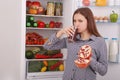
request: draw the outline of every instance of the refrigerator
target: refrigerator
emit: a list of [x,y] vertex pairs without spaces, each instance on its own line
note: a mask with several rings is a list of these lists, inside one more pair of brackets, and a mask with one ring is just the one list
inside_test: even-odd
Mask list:
[[[120,21],[119,17],[118,20],[116,23],[111,23],[110,20],[110,14],[114,13],[111,11],[113,11],[119,15],[120,17],[120,11],[119,7],[120,5],[115,3],[116,1],[114,0],[114,4],[110,5],[111,1],[110,0],[106,0],[107,2],[106,1],[106,6],[96,6],[95,1],[97,0],[69,0],[71,1],[64,0],[60,0],[54,1],[56,0],[49,0],[55,3],[56,2],[62,2],[63,6],[63,8],[62,19],[61,17],[57,18],[58,17],[52,17],[52,16],[48,18],[43,19],[43,15],[41,19],[40,17],[42,16],[36,16],[36,19],[40,19],[46,22],[46,23],[50,23],[48,22],[52,20],[54,21],[58,21],[57,20],[62,22],[62,27],[60,28],[63,28],[68,27],[72,25],[72,15],[77,8],[84,7],[89,7],[93,12],[94,16],[98,16],[96,17],[99,18],[96,22],[96,25],[98,30],[103,37],[109,39],[107,40],[108,42],[108,47],[107,45],[108,49],[109,49],[110,45],[109,45],[112,38],[117,38],[118,40],[118,44],[119,42],[119,38],[120,34],[119,31],[120,23],[119,19]],[[50,79],[57,80],[62,80],[62,76],[64,72],[65,71],[61,72],[57,71],[53,72],[52,71],[41,72],[36,73],[36,72],[31,73],[27,71],[26,71],[27,72],[26,74],[26,78],[29,80],[33,79],[31,80],[37,79],[46,80]],[[119,62],[119,58],[118,56],[118,61],[114,62],[109,62],[109,59],[108,62],[108,71],[106,75],[104,76],[99,76],[101,75],[97,74],[97,80],[106,80],[119,79],[119,74],[118,76],[119,70],[119,66],[120,68]],[[27,32],[31,32],[31,31],[33,32],[34,31],[44,36],[46,36],[48,37],[57,31],[53,29],[48,31],[43,29],[44,30],[34,30],[36,29],[31,30],[29,29],[25,31]],[[67,54],[67,49],[61,49],[61,53],[63,53],[63,62],[65,62]],[[40,1],[42,6],[45,7],[49,5],[46,5],[48,1],[45,1],[43,2],[39,0],[36,1]],[[84,6],[83,1],[89,1],[89,5],[85,5]],[[29,59],[27,63],[27,68],[28,68],[29,64],[29,60],[30,61]],[[107,18],[107,21],[103,19],[106,18]],[[108,59],[109,57],[109,51],[108,52]],[[41,59],[36,60],[39,61],[41,61]],[[119,57],[119,52],[118,55]],[[65,68],[65,63],[64,66]],[[114,75],[116,76],[111,76]],[[35,16],[34,14],[33,16]],[[47,31],[47,35],[46,33]],[[26,69],[27,70],[29,69]]]

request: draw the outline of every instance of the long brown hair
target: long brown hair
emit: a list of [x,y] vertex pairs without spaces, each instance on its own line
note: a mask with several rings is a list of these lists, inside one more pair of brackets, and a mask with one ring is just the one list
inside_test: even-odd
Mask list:
[[[87,25],[88,31],[89,33],[94,35],[98,37],[102,37],[101,36],[96,27],[95,20],[94,22],[94,17],[92,12],[89,8],[85,7],[81,7],[83,8],[79,8],[74,12],[73,17],[73,21],[74,19],[74,15],[80,13],[78,14],[82,14],[87,20]],[[73,23],[73,25],[74,25],[74,24]]]

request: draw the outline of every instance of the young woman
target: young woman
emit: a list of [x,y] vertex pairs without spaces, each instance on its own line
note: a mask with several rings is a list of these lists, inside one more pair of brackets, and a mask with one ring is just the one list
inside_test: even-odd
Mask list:
[[[68,52],[67,58],[65,66],[64,77],[63,75],[63,80],[96,80],[96,73],[98,73],[103,76],[104,75],[106,74],[108,66],[107,61],[107,49],[106,44],[103,37],[101,37],[101,36],[97,30],[92,11],[88,8],[84,7],[85,8],[79,8],[74,12],[73,17],[73,26],[75,27],[69,26],[71,27],[67,27],[63,29],[62,29],[56,33],[51,36],[48,41],[44,44],[44,48],[53,50],[54,49],[58,49],[67,48]],[[77,56],[80,50],[81,46],[84,46],[82,45],[87,45],[91,46],[92,50],[92,54],[88,60],[91,62],[87,63],[86,62],[86,66],[85,67],[75,64],[75,60],[79,57]],[[77,28],[77,32],[75,34],[75,38],[73,42],[70,42],[69,39],[70,36],[73,36],[74,32],[75,32],[74,27]],[[64,34],[66,34],[68,37],[60,38]]]

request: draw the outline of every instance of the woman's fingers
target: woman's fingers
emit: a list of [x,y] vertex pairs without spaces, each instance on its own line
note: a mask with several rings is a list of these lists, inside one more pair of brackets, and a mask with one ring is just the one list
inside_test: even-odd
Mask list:
[[70,28],[65,28],[64,30],[68,37],[69,36],[73,36],[73,35],[75,31],[72,27],[68,27]]

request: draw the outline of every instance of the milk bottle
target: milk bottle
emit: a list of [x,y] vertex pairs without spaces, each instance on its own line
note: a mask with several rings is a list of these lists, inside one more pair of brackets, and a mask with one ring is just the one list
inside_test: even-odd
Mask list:
[[119,51],[118,44],[118,39],[116,38],[112,38],[110,42],[109,49],[109,61],[112,62],[118,62],[118,55]]
[[107,60],[109,57],[109,40],[106,36],[104,39],[106,43],[107,49]]

